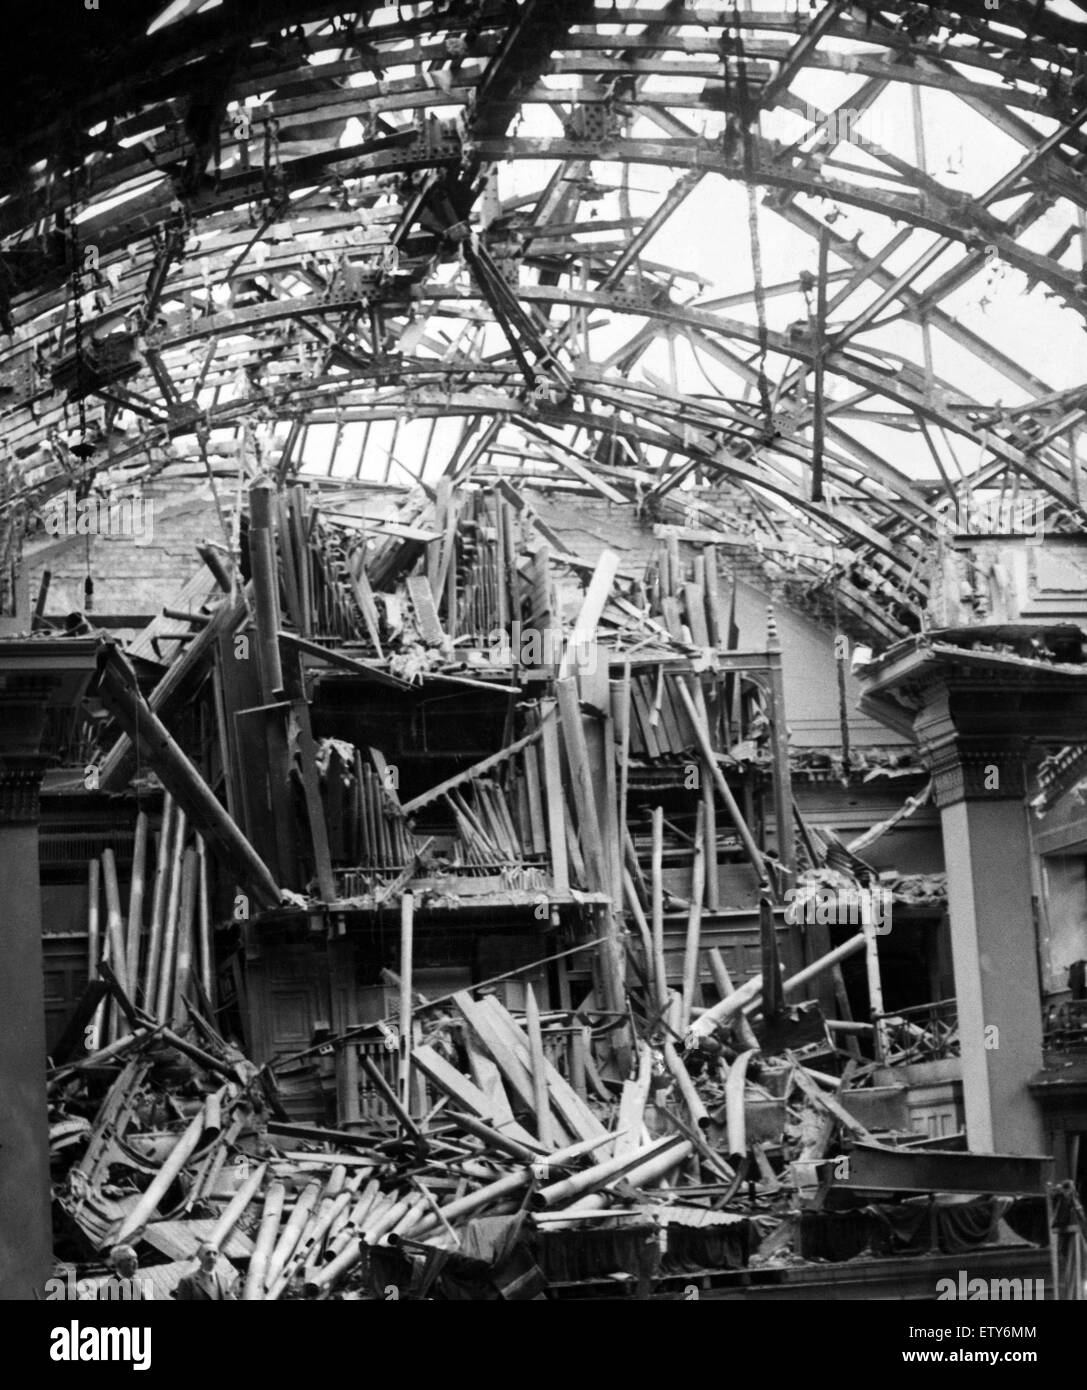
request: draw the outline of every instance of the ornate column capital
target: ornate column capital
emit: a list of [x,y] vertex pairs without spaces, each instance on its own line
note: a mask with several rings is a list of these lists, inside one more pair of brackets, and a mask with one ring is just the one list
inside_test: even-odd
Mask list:
[[933,775],[933,793],[936,806],[940,809],[965,800],[1023,799],[1027,790],[1027,778],[1022,750],[1017,748],[971,744],[942,750],[934,756],[924,754],[924,759]]
[[1003,729],[985,728],[986,719],[972,720],[961,704],[961,695],[942,682],[934,682],[927,687],[925,702],[914,718],[914,727],[923,761],[933,776],[935,804],[941,808],[966,800],[1021,799],[1027,794],[1028,741]]

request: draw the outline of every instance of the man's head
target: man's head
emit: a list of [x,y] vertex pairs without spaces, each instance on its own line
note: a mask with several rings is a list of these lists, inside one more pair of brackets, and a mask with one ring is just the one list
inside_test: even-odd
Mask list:
[[121,1244],[114,1247],[110,1252],[109,1261],[112,1269],[119,1275],[125,1278],[132,1278],[138,1272],[138,1259],[135,1249],[129,1245]]
[[200,1269],[205,1273],[213,1272],[217,1264],[219,1253],[217,1246],[212,1243],[205,1242],[199,1247],[198,1258]]

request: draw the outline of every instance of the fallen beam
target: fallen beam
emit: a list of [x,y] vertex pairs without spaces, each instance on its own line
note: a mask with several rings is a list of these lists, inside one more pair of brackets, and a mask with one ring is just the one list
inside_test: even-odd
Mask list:
[[881,1192],[910,1193],[942,1192],[999,1195],[1044,1195],[1052,1161],[1049,1157],[930,1150],[885,1148],[877,1144],[855,1143],[849,1149],[848,1176],[834,1177],[833,1188]]
[[[407,815],[425,806],[468,781],[474,780],[492,768],[501,765],[541,737],[542,729],[538,729],[473,765],[469,768],[403,804],[402,811]],[[548,718],[553,711],[548,711],[540,719]]]
[[768,881],[766,869],[763,858],[720,767],[706,726],[684,681],[676,680],[674,688],[678,691],[717,789],[721,796],[737,830],[748,858],[761,882]]
[[[757,974],[728,996],[704,1012],[691,1026],[687,1036],[694,1041],[711,1035],[716,1028],[757,999],[762,992],[762,976]],[[825,970],[865,947],[866,937],[861,932],[782,983],[783,993],[794,991]]]
[[[148,707],[157,714],[166,714],[178,703],[189,678],[211,659],[221,634],[231,632],[238,624],[246,612],[245,597],[239,593],[235,597],[224,599],[187,648],[173,662],[150,694]],[[123,786],[133,763],[134,745],[127,730],[103,758],[99,768],[99,787],[103,790],[116,790]]]
[[119,724],[138,747],[143,758],[223,862],[251,890],[262,908],[278,906],[281,894],[271,872],[141,694],[135,674],[114,643],[105,640],[100,644],[98,663],[98,693]]

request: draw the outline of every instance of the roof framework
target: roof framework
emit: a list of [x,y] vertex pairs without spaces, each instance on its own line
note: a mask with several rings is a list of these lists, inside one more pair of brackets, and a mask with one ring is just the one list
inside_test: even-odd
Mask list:
[[1087,222],[1087,17],[1075,4],[815,5],[786,10],[548,0],[362,6],[330,17],[328,3],[229,0],[211,9],[175,0],[148,34],[146,9],[124,4],[108,20],[91,13],[69,41],[82,55],[44,73],[31,26],[4,95],[7,157],[0,171],[0,390],[7,519],[69,486],[132,486],[180,459],[211,467],[228,451],[247,470],[321,479],[328,489],[515,476],[592,489],[764,548],[799,585],[835,593],[854,621],[885,640],[916,627],[934,542],[969,492],[1046,498],[1049,529],[1079,529],[1087,518],[1083,454]]

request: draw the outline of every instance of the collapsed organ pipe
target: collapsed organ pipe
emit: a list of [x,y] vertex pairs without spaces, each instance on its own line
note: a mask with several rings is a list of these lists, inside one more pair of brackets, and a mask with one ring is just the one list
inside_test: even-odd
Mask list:
[[278,1233],[285,1196],[285,1185],[277,1180],[268,1187],[258,1234],[250,1260],[242,1297],[243,1301],[260,1301],[263,1295],[264,1281],[269,1259]]
[[[692,1024],[688,1032],[688,1039],[694,1042],[711,1035],[717,1027],[755,1001],[762,992],[762,975],[755,975],[731,994],[708,1009]],[[866,946],[866,937],[861,932],[785,981],[781,987],[785,993],[794,991],[825,970]]]
[[139,1202],[125,1218],[116,1235],[109,1238],[109,1244],[121,1244],[126,1242],[147,1223],[182,1168],[195,1151],[203,1135],[209,1117],[218,1124],[222,1096],[220,1092],[215,1096],[209,1096],[205,1104],[192,1119],[151,1183],[141,1196]]

